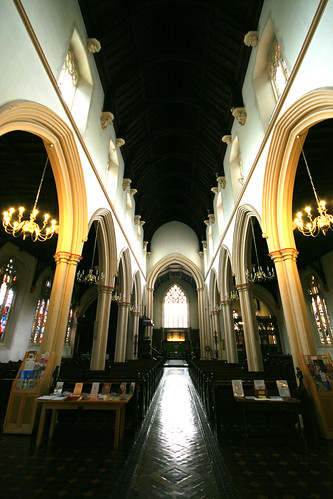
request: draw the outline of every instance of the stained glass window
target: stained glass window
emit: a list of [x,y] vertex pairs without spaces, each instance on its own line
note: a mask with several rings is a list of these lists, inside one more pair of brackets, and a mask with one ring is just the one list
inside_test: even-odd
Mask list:
[[268,71],[271,81],[276,100],[279,98],[283,91],[285,85],[289,76],[287,66],[282,54],[279,43],[275,40],[272,46],[271,54],[269,60],[268,67]]
[[42,292],[37,304],[30,340],[30,342],[35,343],[40,343],[42,340],[46,322],[49,305],[49,299],[51,291],[52,283],[51,279],[46,279],[42,287]]
[[65,344],[69,344],[70,342],[70,338],[71,330],[73,322],[73,308],[70,308],[68,319],[67,327],[66,331],[65,340]]
[[0,270],[0,280],[1,284],[0,291],[0,304],[1,308],[0,327],[0,342],[4,341],[6,332],[6,328],[8,321],[13,305],[15,297],[15,286],[17,277],[15,265],[13,259],[10,259],[7,264],[3,266]]
[[327,345],[331,345],[333,341],[332,330],[331,324],[327,309],[325,300],[320,291],[320,286],[314,275],[310,275],[308,290],[311,305],[311,309],[315,322],[319,339],[321,344]]
[[68,50],[62,69],[58,82],[60,89],[69,108],[71,111],[73,104],[75,95],[78,84],[79,77],[79,73],[76,61],[72,52]]
[[188,303],[187,298],[185,294],[181,288],[175,283],[169,290],[166,294],[164,300],[164,328],[188,328]]

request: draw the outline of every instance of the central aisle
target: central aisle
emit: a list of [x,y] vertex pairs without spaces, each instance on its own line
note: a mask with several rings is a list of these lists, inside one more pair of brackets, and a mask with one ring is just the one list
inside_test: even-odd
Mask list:
[[[164,374],[147,417],[146,425],[141,431],[141,450],[133,448],[136,469],[132,470],[131,486],[126,496],[132,498],[136,497],[147,498],[163,497],[206,498],[213,499],[231,497],[235,497],[232,482],[223,461],[214,438],[210,431],[186,368],[166,368]],[[135,445],[140,446],[140,437]]]

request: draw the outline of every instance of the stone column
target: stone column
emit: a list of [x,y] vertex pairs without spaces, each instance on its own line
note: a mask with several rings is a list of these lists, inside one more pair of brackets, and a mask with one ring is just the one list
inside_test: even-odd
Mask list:
[[131,342],[132,340],[131,350],[132,354],[131,355],[131,359],[136,360],[138,357],[138,343],[139,325],[140,313],[138,312],[133,312],[133,332]]
[[222,308],[222,317],[225,335],[226,346],[227,360],[230,363],[237,363],[238,361],[237,346],[236,341],[236,337],[234,329],[233,310],[233,305],[231,300],[225,300],[221,302]]
[[55,351],[54,366],[60,366],[62,355],[68,321],[68,317],[71,303],[74,282],[76,274],[77,265],[82,256],[63,251],[59,251],[54,257],[56,263],[56,267],[52,287],[46,325],[41,344],[41,351]]
[[96,315],[94,326],[94,331],[91,360],[90,369],[93,370],[105,370],[105,358],[107,346],[109,323],[113,287],[104,285],[98,285],[98,297]]
[[125,301],[118,303],[118,318],[116,334],[115,352],[115,356],[114,361],[117,362],[125,362],[126,354],[127,329],[128,315],[128,311],[130,303]]
[[205,315],[204,298],[205,288],[203,287],[201,288],[197,288],[198,298],[198,312],[199,326],[200,348],[200,355],[202,359],[203,358],[207,355],[204,349],[205,345],[206,338],[205,331],[206,331],[205,326]]
[[275,264],[277,278],[278,280],[281,299],[291,352],[293,359],[294,367],[299,366],[299,354],[315,354],[316,351],[303,293],[296,262],[298,253],[296,249],[290,248],[280,249],[269,254]]
[[253,299],[251,285],[248,283],[243,283],[236,286],[239,293],[241,310],[243,323],[245,345],[246,349],[248,368],[251,371],[259,371],[263,370],[263,364],[260,346],[258,329],[257,326],[257,322],[255,314]]
[[[147,299],[146,314],[152,321],[153,319],[153,304],[154,296],[153,298],[154,289],[152,288],[147,288]],[[145,336],[152,340],[152,333],[153,329],[152,326],[147,326],[145,329]]]

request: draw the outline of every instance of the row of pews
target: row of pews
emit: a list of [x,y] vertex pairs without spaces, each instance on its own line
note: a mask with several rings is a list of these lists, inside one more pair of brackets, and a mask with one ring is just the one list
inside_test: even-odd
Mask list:
[[298,395],[296,378],[291,357],[285,356],[278,361],[275,358],[274,361],[267,360],[264,364],[264,371],[248,371],[247,366],[243,364],[233,363],[228,363],[224,361],[214,360],[202,360],[190,359],[188,363],[190,376],[202,403],[211,426],[214,432],[220,437],[222,428],[230,428],[238,423],[238,417],[236,405],[233,395],[232,384],[232,380],[242,380],[245,395],[254,395],[254,380],[264,380],[269,397],[278,395],[276,380],[287,380],[292,398]]
[[145,416],[158,385],[163,374],[163,367],[164,363],[163,359],[154,360],[154,359],[131,360],[124,362],[109,362],[106,366],[106,370],[90,370],[87,365],[68,359],[63,359],[59,371],[54,374],[54,384],[58,381],[64,382],[63,391],[73,392],[76,382],[83,383],[83,393],[90,393],[93,382],[100,382],[100,390],[104,383],[110,383],[111,387],[111,392],[120,393],[120,383],[126,383],[127,393],[130,390],[131,384],[135,383],[135,387],[133,396],[126,409],[126,418],[131,420],[134,426],[135,434],[139,427],[142,421]]

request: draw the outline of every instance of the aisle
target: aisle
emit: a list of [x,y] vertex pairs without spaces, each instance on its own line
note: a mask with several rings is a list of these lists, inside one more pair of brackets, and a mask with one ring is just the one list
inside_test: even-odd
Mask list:
[[161,498],[165,497],[206,498],[213,499],[235,497],[231,480],[206,421],[195,392],[187,370],[183,368],[166,368],[148,416],[149,421],[143,429],[141,436],[133,448],[132,455],[127,463],[128,473],[132,474],[131,480],[124,470],[123,484],[131,482],[129,490],[121,492],[123,497],[136,498]]

